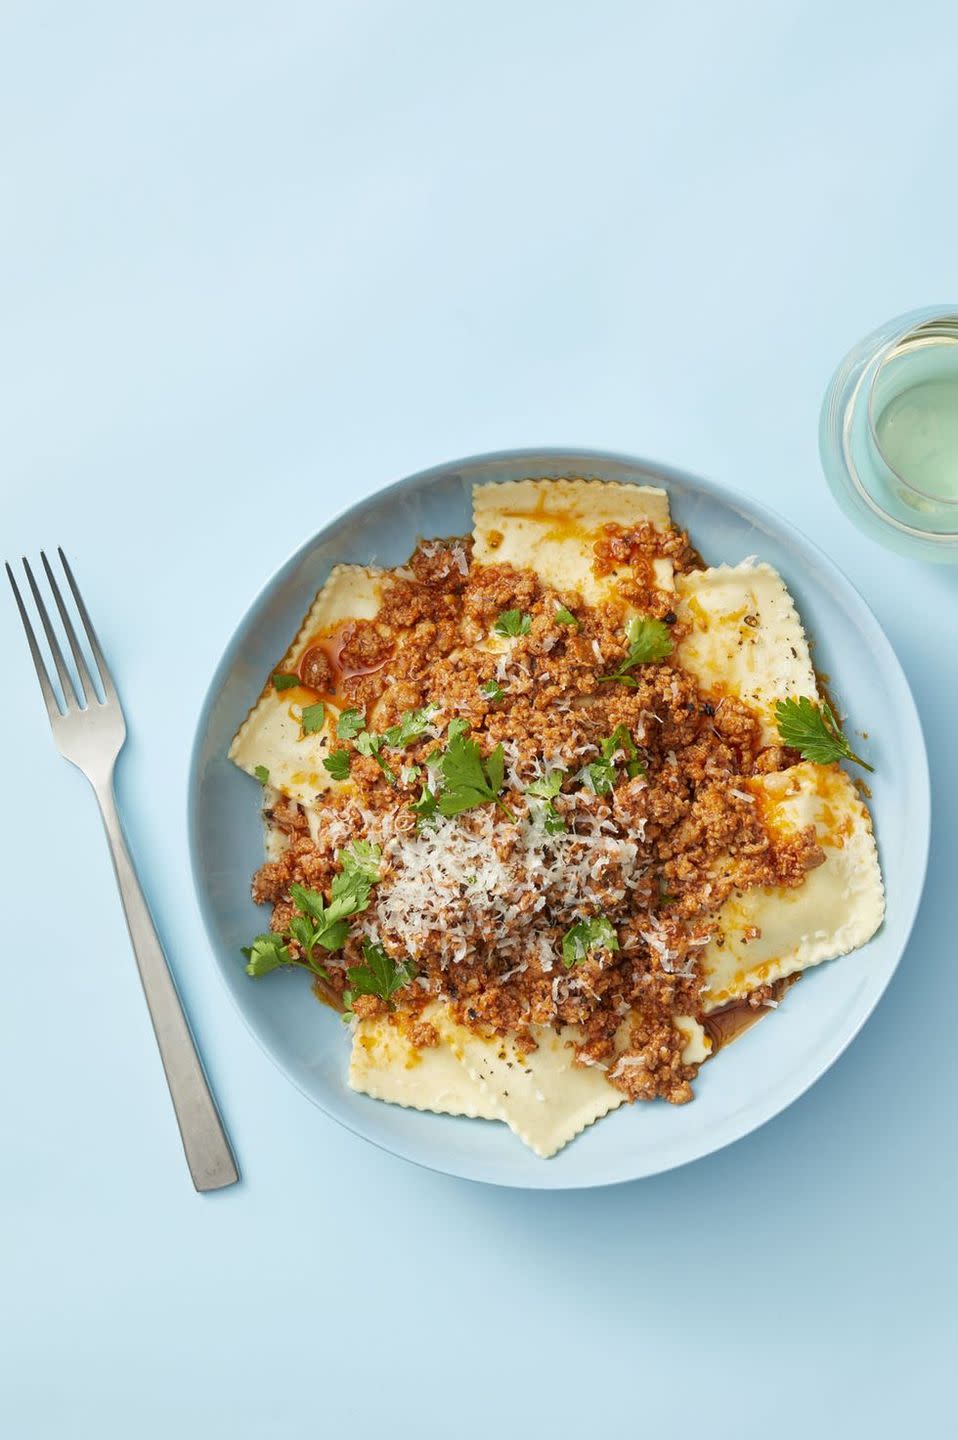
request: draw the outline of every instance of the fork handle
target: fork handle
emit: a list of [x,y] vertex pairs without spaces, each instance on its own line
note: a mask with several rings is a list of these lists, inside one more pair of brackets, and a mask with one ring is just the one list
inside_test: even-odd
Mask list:
[[93,786],[99,803],[132,944],[190,1172],[197,1192],[212,1191],[235,1183],[239,1177],[232,1151],[210,1090],[164,954],[126,844],[116,806],[111,778]]

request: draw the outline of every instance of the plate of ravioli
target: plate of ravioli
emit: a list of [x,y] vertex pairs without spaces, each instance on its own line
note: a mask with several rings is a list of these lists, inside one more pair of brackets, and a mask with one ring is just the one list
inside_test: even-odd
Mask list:
[[450,1173],[507,1184],[562,1188],[636,1178],[691,1160],[734,1140],[786,1107],[834,1061],[868,1017],[901,957],[921,894],[928,843],[928,776],[920,725],[898,661],[865,604],[829,561],[784,522],[723,488],[644,462],[586,452],[518,452],[445,465],[380,492],[322,530],[270,582],[241,624],[214,678],[199,729],[191,783],[191,833],[197,889],[221,968],[249,1026],[286,1073],[330,1115],[389,1150]]

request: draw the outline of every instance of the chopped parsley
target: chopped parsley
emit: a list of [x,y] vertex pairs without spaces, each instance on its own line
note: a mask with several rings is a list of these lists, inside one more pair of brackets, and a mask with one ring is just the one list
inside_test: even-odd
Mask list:
[[499,798],[503,787],[504,769],[504,751],[501,743],[483,760],[478,743],[459,732],[451,740],[439,760],[439,767],[445,783],[438,799],[438,809],[447,819],[473,807],[493,801],[511,821],[516,819]]
[[828,702],[824,700],[818,705],[808,697],[778,701],[775,711],[779,734],[783,744],[799,751],[804,759],[824,764],[843,759],[850,760],[871,773],[875,768],[853,752]]
[[531,628],[531,617],[517,609],[511,609],[500,613],[493,627],[495,633],[501,637],[512,638],[528,634]]
[[505,692],[499,683],[494,679],[490,679],[479,687],[480,693],[483,697],[495,703],[499,701],[503,698]]
[[281,935],[272,932],[256,937],[251,947],[244,948],[242,952],[247,960],[246,971],[251,977],[258,978],[281,966],[295,963],[286,943]]
[[562,769],[554,769],[546,772],[545,776],[526,787],[526,794],[547,800],[552,800],[560,793],[563,781],[567,777]]
[[573,626],[577,629],[581,628],[580,623],[568,608],[561,604],[557,604],[554,613],[554,619],[557,623],[569,626]]
[[277,672],[272,675],[272,684],[277,691],[282,691],[300,684],[300,679],[298,675],[289,673]]
[[[315,957],[316,946],[328,951],[341,949],[348,935],[348,919],[368,907],[371,888],[378,875],[378,852],[375,856],[375,874],[372,873],[376,847],[364,842],[356,842],[343,853],[343,867],[332,882],[330,902],[326,902],[322,892],[296,884],[289,885],[289,894],[297,910],[281,933],[271,932],[257,936],[251,946],[241,950],[247,961],[246,970],[251,977],[258,978],[283,965],[298,965],[325,980],[330,979],[327,970]],[[291,953],[290,942],[295,942],[302,958]],[[359,849],[365,844],[368,850]]]
[[321,730],[325,721],[325,705],[322,701],[303,708],[301,719],[302,730],[304,735],[311,734]]
[[600,796],[609,795],[617,779],[616,758],[622,753],[626,759],[626,773],[630,779],[646,773],[646,768],[638,757],[638,751],[628,727],[620,724],[611,735],[600,742],[600,758],[585,766],[585,773],[593,790]]
[[384,742],[384,737],[373,732],[364,730],[356,736],[354,744],[357,751],[362,755],[375,760],[382,770],[386,778],[391,785],[396,785],[396,776],[394,772],[380,753]]
[[389,747],[400,748],[421,737],[435,714],[439,711],[439,706],[431,704],[419,709],[408,710],[401,715],[399,723],[387,729],[382,736],[384,741]]
[[350,1012],[356,995],[374,995],[385,1001],[393,1009],[392,996],[411,982],[415,975],[414,967],[408,962],[396,962],[386,952],[381,944],[368,941],[363,943],[364,965],[349,967],[347,973],[350,984],[349,997]]
[[350,755],[346,749],[338,749],[322,759],[323,766],[333,779],[342,781],[348,778],[350,770]]
[[372,842],[360,839],[352,842],[342,851],[338,853],[337,858],[344,873],[361,875],[371,883],[375,883],[379,878],[379,868],[382,855],[381,847]]
[[553,803],[556,796],[560,793],[563,782],[566,777],[566,772],[557,768],[546,772],[544,776],[527,787],[525,793],[544,802],[540,809],[541,816],[546,834],[564,833],[567,829],[566,822]]
[[365,728],[365,716],[363,712],[354,708],[343,710],[338,718],[336,730],[337,738],[341,740],[352,740]]
[[562,943],[563,962],[568,969],[586,959],[588,955],[597,950],[617,951],[620,947],[615,930],[610,921],[602,915],[594,918],[577,921],[564,935]]
[[269,784],[269,770],[264,765],[257,765],[254,769],[254,777],[263,785]]
[[438,800],[436,794],[427,786],[423,786],[418,800],[412,803],[410,808],[417,814],[418,829],[434,820],[438,809]]
[[565,820],[552,802],[548,802],[541,808],[545,832],[550,835],[567,832],[568,827]]
[[636,616],[627,624],[626,633],[629,647],[627,655],[616,671],[598,678],[603,681],[615,681],[634,686],[638,683],[628,672],[637,665],[662,660],[672,652],[673,642],[669,628],[663,621],[647,617]]

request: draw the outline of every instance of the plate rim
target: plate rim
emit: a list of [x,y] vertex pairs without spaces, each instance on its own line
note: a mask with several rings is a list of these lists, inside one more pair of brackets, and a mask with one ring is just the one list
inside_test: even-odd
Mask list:
[[[328,1118],[380,1150],[435,1173],[503,1188],[562,1191],[599,1188],[636,1182],[690,1165],[737,1143],[781,1115],[825,1075],[859,1035],[881,1001],[908,947],[926,886],[931,834],[930,772],[923,725],[908,678],[889,639],[866,599],[837,563],[798,526],[772,508],[731,486],[676,466],[623,452],[585,447],[552,445],[491,451],[447,461],[393,480],[337,511],[279,563],[255,593],[230,633],[203,697],[190,750],[187,777],[186,815],[192,883],[218,979],[247,1031],[288,1082]],[[619,465],[666,485],[670,477],[736,509],[742,516],[804,548],[838,590],[851,596],[885,654],[879,658],[894,667],[920,748],[910,758],[919,771],[920,793],[917,797],[922,849],[914,870],[917,879],[897,954],[862,1012],[824,1052],[808,1078],[802,1078],[787,1098],[749,1109],[745,1121],[736,1120],[712,1142],[711,1136],[680,1158],[665,1157],[636,1173],[590,1177],[566,1176],[541,1161],[541,1171],[519,1178],[483,1174],[483,1161],[476,1166],[430,1160],[380,1136],[328,1108],[316,1094],[309,1090],[259,1033],[231,988],[219,956],[220,939],[201,870],[199,800],[201,751],[210,716],[234,664],[239,637],[277,585],[278,576],[289,574],[330,529],[404,492],[416,490],[457,471],[526,461],[567,465],[572,474],[594,462]],[[643,483],[627,477],[622,483]]]

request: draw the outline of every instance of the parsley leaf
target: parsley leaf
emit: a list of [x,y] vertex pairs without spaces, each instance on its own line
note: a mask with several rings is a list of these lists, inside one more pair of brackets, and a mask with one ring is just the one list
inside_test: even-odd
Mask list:
[[325,705],[322,701],[303,709],[301,719],[302,730],[304,735],[311,734],[321,730],[325,721]]
[[543,820],[546,833],[551,835],[566,832],[568,828],[565,820],[551,801],[543,805]]
[[251,947],[244,947],[242,951],[247,960],[246,971],[251,977],[258,978],[281,966],[292,963],[292,957],[282,936],[273,932],[256,936]]
[[399,990],[410,983],[416,973],[410,962],[400,963],[390,959],[381,944],[366,941],[363,946],[365,965],[350,967],[347,972],[351,988],[350,999],[351,1005],[356,995],[375,995],[392,1005],[391,998]]
[[875,768],[853,752],[828,702],[823,700],[820,706],[808,697],[778,701],[775,712],[779,734],[783,744],[799,751],[804,759],[824,764],[841,759],[850,760],[871,773]]
[[354,739],[365,727],[365,716],[363,712],[354,708],[343,710],[338,718],[336,730],[337,738],[341,740],[347,740]]
[[505,692],[499,683],[495,679],[491,679],[479,686],[480,693],[483,697],[492,701],[497,702],[503,698]]
[[589,954],[596,950],[603,949],[616,952],[620,948],[615,929],[607,918],[599,916],[594,918],[577,921],[566,933],[562,942],[562,952],[564,964],[569,968],[586,959]]
[[565,771],[561,769],[554,769],[546,772],[545,776],[526,787],[525,794],[551,801],[560,793],[563,781],[566,777]]
[[595,794],[604,796],[610,793],[617,779],[616,762],[620,753],[626,757],[626,773],[630,779],[646,773],[646,768],[638,756],[637,748],[627,726],[620,724],[611,735],[600,742],[600,758],[584,767]]
[[[333,879],[329,904],[321,892],[295,883],[289,886],[289,895],[297,910],[284,931],[257,936],[251,947],[242,949],[247,961],[247,973],[256,978],[286,964],[297,965],[328,981],[329,973],[314,957],[317,945],[328,951],[340,950],[348,937],[348,919],[368,907],[372,884],[378,879],[381,851],[369,842],[355,841],[341,855],[342,868]],[[302,960],[290,951],[289,941],[294,942],[302,953]]]
[[498,617],[493,628],[496,634],[503,637],[516,637],[528,634],[531,628],[531,617],[517,609],[511,609],[501,613]]
[[574,615],[563,605],[557,603],[554,613],[554,620],[558,623],[565,625],[573,626],[577,629],[581,628],[580,623]]
[[349,752],[344,749],[339,749],[324,757],[322,763],[324,767],[333,779],[344,780],[348,777],[350,769],[350,759]]
[[398,748],[405,746],[422,735],[439,709],[437,705],[430,704],[420,709],[409,710],[403,713],[398,724],[387,729],[383,735],[383,739],[388,746]]
[[440,813],[447,818],[484,803],[493,802],[514,822],[515,818],[499,798],[503,786],[504,766],[503,744],[498,744],[486,759],[482,757],[478,743],[457,732],[441,756],[439,763],[445,784],[437,803]]
[[567,777],[564,770],[557,768],[546,772],[545,776],[526,787],[525,793],[529,796],[535,797],[545,802],[539,811],[546,834],[564,833],[567,829],[566,822],[553,803],[555,797],[560,793],[563,782]]
[[639,664],[650,663],[663,659],[673,651],[673,641],[669,628],[663,621],[646,617],[635,616],[627,625],[626,632],[629,648],[626,657],[615,672],[598,677],[602,681],[616,681],[630,685],[638,684],[627,672]]
[[344,1023],[349,1023],[356,1018],[353,1009],[353,995],[351,989],[345,989],[342,994],[343,1012],[341,1018]]
[[433,820],[436,814],[438,806],[437,795],[429,788],[423,785],[421,794],[418,800],[412,803],[410,808],[415,812],[418,818],[418,828],[422,828],[426,824]]
[[395,786],[396,782],[396,775],[380,753],[384,741],[384,737],[373,732],[364,730],[356,736],[354,743],[357,752],[366,757],[374,759],[380,767],[389,783]]
[[289,673],[277,672],[272,675],[272,684],[277,691],[282,691],[300,684],[300,679],[298,675]]
[[373,883],[379,879],[379,868],[382,855],[381,848],[372,842],[362,839],[351,842],[337,857],[344,873],[359,873]]
[[264,765],[257,765],[254,769],[254,777],[263,785],[269,784],[269,770]]
[[451,742],[459,736],[466,734],[469,728],[468,723],[460,717],[454,717],[449,723],[447,730],[447,743]]
[[411,765],[403,768],[400,772],[400,781],[405,785],[410,784],[420,776],[422,768],[418,765]]

